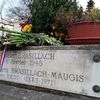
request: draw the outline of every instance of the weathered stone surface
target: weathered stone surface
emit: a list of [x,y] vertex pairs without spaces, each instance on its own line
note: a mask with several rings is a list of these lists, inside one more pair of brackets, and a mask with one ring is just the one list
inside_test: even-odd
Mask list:
[[94,98],[83,96],[73,94],[63,93],[62,92],[58,93],[54,92],[56,93],[51,92],[53,93],[46,92],[48,91],[44,92],[46,91],[35,90],[31,90],[19,88],[11,86],[4,85],[0,84],[0,100],[100,100],[98,98]]
[[96,85],[100,86],[100,66],[99,68],[100,64],[99,62],[94,62],[93,58],[94,58],[95,55],[99,55],[100,53],[100,46],[96,45],[94,46],[72,46],[52,47],[28,47],[22,50],[9,50],[8,49],[3,67],[3,68],[0,73],[0,80],[9,81],[17,83],[35,86],[47,88],[73,93],[79,94],[96,97],[100,98],[100,92],[97,93],[93,91],[93,86]]

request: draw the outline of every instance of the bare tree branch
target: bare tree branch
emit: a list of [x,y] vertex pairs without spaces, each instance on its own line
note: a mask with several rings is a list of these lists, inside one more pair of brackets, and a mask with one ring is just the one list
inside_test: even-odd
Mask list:
[[3,18],[3,16],[2,15],[4,7],[7,1],[8,0],[3,0],[3,1],[0,8],[0,15],[1,21]]
[[10,8],[9,10],[9,14],[6,15],[10,18],[12,18],[17,17],[23,19],[21,18],[26,18],[27,19],[31,17],[31,15],[30,11],[28,7],[30,3],[32,3],[33,0],[21,0],[21,5],[19,6],[13,7],[15,8]]

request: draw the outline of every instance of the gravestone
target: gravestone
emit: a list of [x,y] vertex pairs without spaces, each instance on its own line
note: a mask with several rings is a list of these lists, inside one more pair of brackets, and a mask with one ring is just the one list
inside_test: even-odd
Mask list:
[[48,47],[26,47],[25,49],[15,50],[7,50],[4,63],[2,69],[0,73],[0,80],[12,82],[20,84],[24,84],[34,86],[62,91],[87,96],[100,98],[100,46],[96,45],[94,46],[90,45],[92,46],[72,46]]

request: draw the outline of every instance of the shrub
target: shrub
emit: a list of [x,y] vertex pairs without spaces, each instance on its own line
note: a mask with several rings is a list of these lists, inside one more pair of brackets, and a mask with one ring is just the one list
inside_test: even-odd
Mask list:
[[32,16],[31,20],[33,27],[33,32],[38,33],[43,32],[43,33],[47,32],[46,30],[49,25],[53,23],[51,22],[53,22],[55,17],[56,17],[57,11],[58,13],[60,9],[63,9],[66,13],[70,11],[74,13],[75,14],[77,12],[78,8],[78,4],[77,0],[34,0],[32,4],[29,5],[29,8],[31,12]]

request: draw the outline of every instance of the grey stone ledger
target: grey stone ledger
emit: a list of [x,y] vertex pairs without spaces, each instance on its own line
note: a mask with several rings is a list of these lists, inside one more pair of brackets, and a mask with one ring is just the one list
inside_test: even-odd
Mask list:
[[[34,46],[30,46],[23,48],[8,48],[7,51],[4,64],[1,72],[0,73],[0,100],[100,100],[100,71],[100,45],[84,45],[86,46],[80,45],[71,45],[66,46]],[[64,77],[67,75],[68,79]]]
[[51,91],[47,89],[43,89],[35,87],[30,88],[32,89],[27,89],[26,87],[26,90],[24,86],[24,88],[14,87],[16,86],[11,86],[3,84],[0,84],[0,100],[100,100],[99,98],[88,97],[86,96],[78,95],[64,92],[60,92],[53,90],[51,90]]

